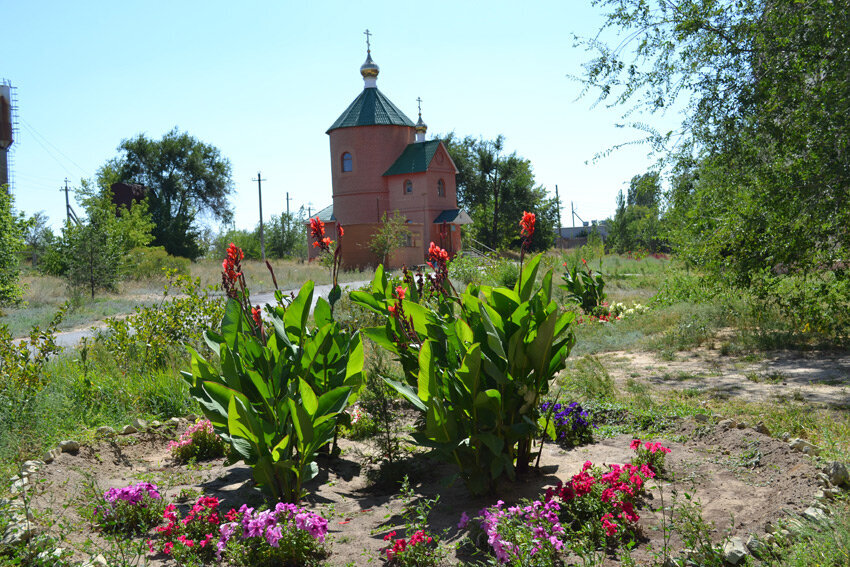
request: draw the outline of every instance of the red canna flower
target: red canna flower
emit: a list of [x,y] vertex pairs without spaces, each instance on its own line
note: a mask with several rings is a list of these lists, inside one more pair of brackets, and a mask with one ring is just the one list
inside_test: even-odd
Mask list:
[[396,294],[398,298],[398,299],[403,300],[405,296],[406,291],[405,290],[402,286],[397,286],[395,289]]
[[521,237],[522,235],[525,239],[528,243],[531,239],[535,230],[536,214],[524,211],[523,216],[520,222],[521,230]]
[[317,240],[321,240],[325,235],[324,222],[317,217],[310,219],[310,224],[311,236]]
[[251,314],[254,321],[257,326],[261,328],[262,326],[262,321],[261,310],[259,305],[251,309]]
[[227,250],[227,255],[222,264],[222,286],[226,294],[230,297],[235,298],[238,296],[237,287],[238,280],[242,276],[241,265],[241,261],[244,257],[244,252],[233,243],[230,244]]
[[341,225],[337,225],[337,228],[338,236],[340,239],[342,238],[344,234],[344,230],[342,226]]
[[448,252],[442,249],[433,242],[431,242],[429,248],[429,258],[431,262],[446,262],[448,259]]

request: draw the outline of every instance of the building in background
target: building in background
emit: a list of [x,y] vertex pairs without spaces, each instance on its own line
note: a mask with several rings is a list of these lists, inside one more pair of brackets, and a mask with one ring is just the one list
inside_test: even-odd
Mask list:
[[[455,177],[457,170],[444,144],[439,140],[425,140],[427,127],[422,119],[420,106],[419,119],[415,124],[378,89],[376,83],[380,68],[373,62],[367,43],[367,59],[360,69],[364,82],[364,89],[329,128],[332,181],[332,204],[315,215],[326,224],[326,233],[335,239],[337,223],[345,229],[342,251],[343,266],[360,267],[377,264],[380,260],[370,251],[369,242],[379,227],[382,215],[402,215],[412,236],[390,258],[388,264],[392,267],[421,264],[425,261],[430,243],[434,242],[454,255],[461,250],[461,225],[471,223],[469,216],[458,208]],[[318,249],[310,245],[310,259],[318,256]]]

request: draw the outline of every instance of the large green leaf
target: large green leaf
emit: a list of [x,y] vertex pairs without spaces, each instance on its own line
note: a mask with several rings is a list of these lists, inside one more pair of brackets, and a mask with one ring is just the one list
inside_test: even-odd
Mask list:
[[300,341],[306,328],[306,325],[312,303],[314,284],[313,280],[307,280],[302,286],[298,294],[286,309],[284,316],[284,323],[287,334],[296,341]]
[[426,340],[422,345],[419,354],[418,398],[427,404],[428,401],[432,396],[437,394],[437,385],[436,378],[435,361],[432,355],[432,340]]
[[230,298],[226,304],[221,326],[221,334],[224,338],[226,343],[231,349],[235,349],[238,341],[238,337],[242,327],[242,322],[243,314],[241,305],[236,299]]
[[333,323],[333,318],[330,304],[322,297],[319,297],[313,310],[314,322],[319,327]]
[[293,418],[293,423],[299,442],[299,448],[303,451],[305,447],[312,443],[314,436],[312,421],[310,417],[303,407],[291,399],[287,399],[290,409],[290,414]]
[[540,261],[543,254],[538,254],[529,260],[524,266],[520,277],[515,285],[514,291],[518,293],[520,299],[524,302],[529,300],[533,292]]
[[299,385],[299,391],[301,398],[301,405],[311,417],[315,416],[318,408],[318,400],[311,386],[306,381],[301,378],[298,379]]
[[381,376],[384,382],[400,393],[404,397],[414,405],[418,409],[423,412],[427,411],[428,407],[417,395],[410,386],[384,376]]

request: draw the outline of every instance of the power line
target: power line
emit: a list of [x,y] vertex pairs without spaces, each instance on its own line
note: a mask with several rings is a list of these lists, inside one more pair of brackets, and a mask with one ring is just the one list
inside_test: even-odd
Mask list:
[[89,173],[86,170],[65,154],[57,147],[53,144],[45,137],[41,134],[31,125],[25,120],[21,118],[21,122],[36,135],[40,137],[48,144],[52,147],[61,155],[83,172],[85,174]]
[[[67,167],[55,156],[53,152],[42,143],[37,137],[33,136],[33,140],[44,149],[47,154],[55,161],[59,164],[62,169],[69,175],[73,175]],[[26,125],[24,126],[29,132],[29,129]],[[34,131],[29,133],[34,134]]]

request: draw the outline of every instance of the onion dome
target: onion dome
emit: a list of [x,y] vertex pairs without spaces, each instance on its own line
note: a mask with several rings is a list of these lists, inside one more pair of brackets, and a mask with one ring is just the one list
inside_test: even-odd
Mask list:
[[379,66],[372,60],[370,51],[367,51],[367,57],[365,63],[360,67],[360,71],[365,83],[365,88],[376,88],[376,80],[379,73]]

